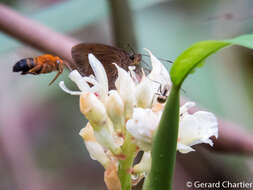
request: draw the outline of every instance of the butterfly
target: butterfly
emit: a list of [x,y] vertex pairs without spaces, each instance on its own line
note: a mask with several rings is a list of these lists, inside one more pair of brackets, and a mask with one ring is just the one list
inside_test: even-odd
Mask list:
[[81,75],[86,76],[90,75],[93,73],[90,65],[88,61],[88,54],[91,53],[102,63],[104,67],[108,77],[109,84],[109,88],[111,89],[115,88],[115,81],[117,78],[117,71],[116,67],[111,63],[115,63],[122,68],[126,70],[128,70],[129,65],[130,66],[135,66],[135,71],[137,75],[141,76],[142,74],[141,64],[142,56],[141,54],[137,54],[133,53],[131,54],[124,50],[119,48],[108,45],[96,43],[82,43],[75,45],[71,50],[71,54],[75,64],[74,65],[70,64],[71,69],[77,69]]

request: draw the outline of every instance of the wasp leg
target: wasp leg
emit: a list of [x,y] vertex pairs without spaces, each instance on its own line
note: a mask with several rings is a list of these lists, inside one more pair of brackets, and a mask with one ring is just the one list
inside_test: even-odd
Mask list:
[[51,82],[50,82],[48,86],[50,86],[59,76],[63,71],[63,64],[59,65],[59,66],[58,70],[59,68],[58,72]]
[[52,69],[51,69],[50,65],[44,64],[42,67],[41,71],[39,72],[42,73],[47,73],[51,72]]
[[41,73],[40,72],[42,68],[42,66],[40,65],[38,65],[34,67],[27,72],[28,73],[36,75]]

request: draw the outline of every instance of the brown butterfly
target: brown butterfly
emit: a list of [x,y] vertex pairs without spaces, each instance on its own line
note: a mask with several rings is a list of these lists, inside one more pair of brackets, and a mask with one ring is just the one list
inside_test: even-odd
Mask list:
[[117,71],[116,67],[111,63],[115,63],[119,66],[126,70],[128,70],[129,65],[130,66],[134,66],[136,67],[135,72],[141,77],[142,74],[140,61],[141,62],[142,58],[141,54],[135,54],[133,53],[132,55],[122,49],[115,47],[107,45],[94,43],[82,43],[72,47],[71,54],[72,52],[72,57],[75,63],[75,66],[71,65],[69,66],[73,69],[76,69],[81,73],[79,74],[87,76],[93,73],[88,61],[88,54],[91,53],[95,55],[95,56],[103,65],[107,74],[109,83],[109,88],[111,89],[115,88],[115,81],[117,77]]

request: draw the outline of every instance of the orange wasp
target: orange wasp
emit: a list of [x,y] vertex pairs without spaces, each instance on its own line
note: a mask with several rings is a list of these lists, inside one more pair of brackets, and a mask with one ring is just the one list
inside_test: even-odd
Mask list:
[[33,58],[26,58],[22,59],[16,63],[13,67],[13,72],[21,72],[22,75],[29,74],[37,75],[39,74],[46,73],[44,74],[49,73],[53,71],[58,71],[58,72],[51,82],[48,84],[50,85],[54,82],[63,71],[64,65],[63,60],[57,56],[54,56],[49,54],[45,54],[45,55],[38,56]]

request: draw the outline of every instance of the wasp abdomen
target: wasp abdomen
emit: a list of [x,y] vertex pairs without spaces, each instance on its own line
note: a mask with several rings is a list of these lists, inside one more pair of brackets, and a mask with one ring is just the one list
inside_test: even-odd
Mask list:
[[26,74],[29,70],[35,66],[34,61],[34,59],[32,58],[26,58],[24,59],[23,59],[17,62],[13,67],[13,72],[21,72],[19,71],[23,72],[20,74]]

